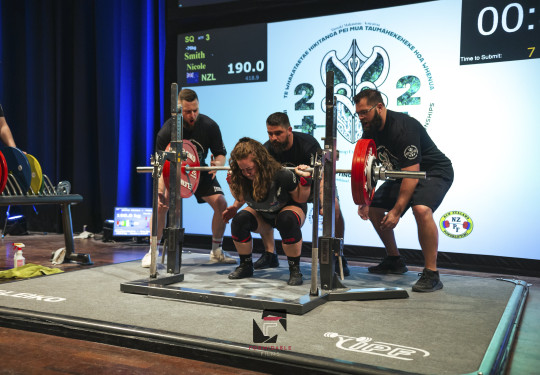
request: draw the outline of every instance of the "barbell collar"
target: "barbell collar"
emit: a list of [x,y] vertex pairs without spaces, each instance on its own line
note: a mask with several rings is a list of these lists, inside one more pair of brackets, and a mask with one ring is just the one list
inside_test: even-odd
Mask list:
[[137,169],[137,173],[152,173],[153,171],[153,167],[149,166],[139,166],[135,169]]
[[376,181],[377,180],[396,179],[403,178],[426,179],[426,171],[413,171],[391,170],[387,170],[381,166],[375,166],[374,171]]

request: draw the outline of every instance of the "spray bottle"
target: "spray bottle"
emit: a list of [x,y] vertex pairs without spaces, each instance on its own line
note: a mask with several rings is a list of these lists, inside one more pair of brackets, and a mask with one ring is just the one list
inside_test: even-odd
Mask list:
[[14,257],[14,267],[20,267],[25,265],[25,259],[22,252],[22,248],[26,246],[22,243],[13,243],[13,249],[17,251],[15,252]]

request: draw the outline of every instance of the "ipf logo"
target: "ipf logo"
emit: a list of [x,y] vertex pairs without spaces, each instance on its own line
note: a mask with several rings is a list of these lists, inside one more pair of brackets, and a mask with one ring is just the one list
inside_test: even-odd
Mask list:
[[443,233],[452,238],[457,238],[455,239],[463,238],[467,236],[472,232],[473,226],[473,222],[471,218],[466,214],[462,212],[458,211],[450,211],[443,215],[440,220],[439,225]]
[[[253,318],[253,343],[276,343],[278,335],[276,334],[272,336],[271,335],[272,332],[287,330],[286,317],[286,310],[264,310],[262,314],[262,330]],[[281,330],[280,325],[282,328]]]

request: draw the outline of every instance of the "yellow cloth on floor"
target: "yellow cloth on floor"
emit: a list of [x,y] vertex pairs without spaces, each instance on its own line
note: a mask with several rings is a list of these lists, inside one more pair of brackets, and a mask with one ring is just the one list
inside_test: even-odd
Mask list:
[[51,268],[35,264],[30,263],[23,266],[4,271],[0,271],[0,279],[23,278],[29,278],[37,276],[54,274],[64,272],[60,269],[56,268]]

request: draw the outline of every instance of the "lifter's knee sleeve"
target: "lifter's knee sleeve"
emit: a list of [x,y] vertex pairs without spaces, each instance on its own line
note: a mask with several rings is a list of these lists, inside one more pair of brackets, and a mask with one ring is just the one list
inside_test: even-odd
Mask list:
[[300,225],[301,221],[298,215],[294,211],[290,210],[281,211],[277,216],[276,221],[276,226],[281,236],[283,244],[293,244],[298,242],[302,240],[301,226]]
[[256,219],[254,215],[248,211],[242,210],[234,216],[231,225],[231,236],[234,241],[238,242],[245,243],[251,240],[251,232],[257,230],[258,224]]

